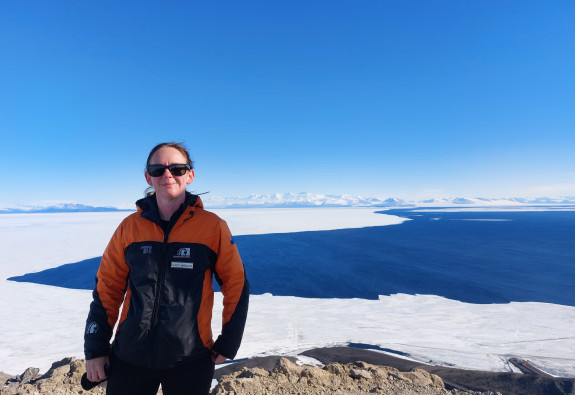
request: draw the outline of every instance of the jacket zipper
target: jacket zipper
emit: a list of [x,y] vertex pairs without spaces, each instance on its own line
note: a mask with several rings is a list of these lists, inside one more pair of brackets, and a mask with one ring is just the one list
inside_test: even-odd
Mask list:
[[149,365],[152,366],[158,351],[158,345],[156,341],[156,336],[158,317],[161,305],[163,286],[164,286],[166,270],[166,254],[170,230],[168,230],[164,235],[158,279],[158,283],[154,300],[154,304],[150,329],[150,339],[152,343]]
[[166,267],[166,255],[167,245],[169,234],[170,233],[166,233],[164,237],[164,242],[161,257],[161,262],[159,274],[158,279],[158,285],[155,296],[153,313],[151,326],[154,330],[157,323],[161,302],[161,296],[165,279]]

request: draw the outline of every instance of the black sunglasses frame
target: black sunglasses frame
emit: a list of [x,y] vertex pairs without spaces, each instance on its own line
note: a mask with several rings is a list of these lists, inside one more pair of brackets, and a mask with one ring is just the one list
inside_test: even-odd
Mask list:
[[187,164],[176,164],[166,165],[152,164],[147,166],[147,170],[148,174],[152,177],[160,177],[164,175],[166,169],[168,169],[173,176],[183,176],[187,171],[191,170],[191,166]]

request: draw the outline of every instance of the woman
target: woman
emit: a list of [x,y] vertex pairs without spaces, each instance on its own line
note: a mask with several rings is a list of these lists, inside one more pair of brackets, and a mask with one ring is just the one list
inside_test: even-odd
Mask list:
[[[242,338],[248,308],[249,286],[240,256],[226,223],[214,214],[204,210],[200,197],[186,192],[186,186],[194,180],[194,170],[188,153],[182,145],[174,143],[162,143],[153,148],[148,157],[145,178],[154,191],[136,203],[137,212],[127,217],[116,230],[103,255],[97,275],[85,333],[85,347],[87,379],[94,382],[108,379],[107,394],[135,395],[156,394],[160,384],[165,395],[194,394],[205,394],[209,392],[214,372],[214,365],[235,357]],[[213,275],[221,286],[224,302],[221,336],[214,342],[211,331],[213,296],[212,279]],[[118,325],[113,343],[109,343],[116,323]]]

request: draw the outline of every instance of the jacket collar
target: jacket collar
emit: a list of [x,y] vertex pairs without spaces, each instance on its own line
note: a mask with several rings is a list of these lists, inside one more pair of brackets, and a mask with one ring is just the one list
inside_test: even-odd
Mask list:
[[[159,224],[161,222],[155,194],[141,199],[136,202],[137,210],[141,217],[151,220],[151,221]],[[189,213],[193,216],[196,208],[203,209],[203,203],[198,195],[196,195],[186,192],[185,200],[181,207],[176,211],[180,213],[178,217],[190,207]]]

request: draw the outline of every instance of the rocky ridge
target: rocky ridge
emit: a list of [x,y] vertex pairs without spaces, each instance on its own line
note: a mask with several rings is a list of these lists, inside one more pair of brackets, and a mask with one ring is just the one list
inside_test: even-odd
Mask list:
[[[420,369],[416,369],[410,372],[401,372],[395,368],[370,364],[363,362],[349,363],[345,364],[333,363],[323,367],[301,366],[294,363],[285,358],[280,358],[272,372],[259,368],[245,368],[231,374],[223,376],[217,386],[213,389],[212,394],[217,395],[252,395],[263,394],[294,395],[298,394],[313,395],[336,395],[355,394],[359,395],[376,394],[405,395],[409,394],[432,395],[465,394],[458,390],[448,391],[440,377]],[[468,394],[496,394],[491,392],[464,392]]]
[[[455,390],[448,391],[440,377],[418,368],[410,372],[401,372],[395,368],[369,364],[364,362],[349,363],[345,364],[333,363],[326,366],[300,366],[285,358],[280,358],[273,369],[269,371],[257,367],[247,368],[222,376],[211,394],[216,395],[296,394],[303,395],[385,394],[400,395],[417,394],[426,395],[469,394],[496,394],[491,392],[463,392]],[[8,378],[0,391],[1,395],[38,395],[105,394],[105,383],[87,391],[81,387],[80,380],[85,370],[85,360],[71,358],[66,358],[54,364],[45,374],[41,375],[37,368],[29,368],[21,375]]]
[[98,386],[89,391],[85,391],[81,386],[80,381],[82,376],[85,371],[85,360],[71,357],[52,364],[52,366],[45,374],[41,375],[38,368],[29,368],[21,375],[9,378],[0,389],[0,394],[5,395],[38,395],[42,394],[57,395],[82,394],[105,394],[105,386]]

